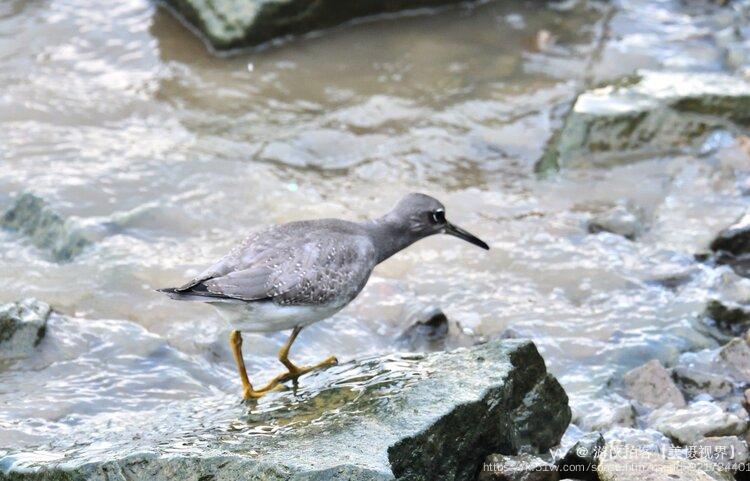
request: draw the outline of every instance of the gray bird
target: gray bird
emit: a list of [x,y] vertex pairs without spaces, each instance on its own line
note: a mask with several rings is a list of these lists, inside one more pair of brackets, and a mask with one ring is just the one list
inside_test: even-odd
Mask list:
[[[230,341],[243,387],[243,399],[258,398],[282,382],[293,380],[312,370],[336,364],[337,360],[332,356],[315,365],[299,367],[287,359],[291,345],[304,327],[334,315],[353,300],[362,290],[375,266],[418,240],[439,233],[452,235],[487,250],[489,246],[477,237],[447,221],[443,204],[428,195],[413,193],[404,197],[391,212],[380,218],[360,223],[336,219],[326,219],[292,222],[274,226],[249,236],[224,257],[196,277],[180,287],[159,290],[175,300],[205,302],[211,304],[233,326]],[[290,337],[279,352],[279,360],[288,369],[261,388],[254,389],[247,375],[241,348],[242,342],[241,331],[256,332],[279,331],[292,328]]]

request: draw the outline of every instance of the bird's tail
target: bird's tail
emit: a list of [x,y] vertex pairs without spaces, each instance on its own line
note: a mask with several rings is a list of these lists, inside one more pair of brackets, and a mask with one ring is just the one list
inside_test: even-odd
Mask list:
[[183,291],[178,288],[163,288],[161,289],[156,289],[157,292],[160,292],[165,294],[172,299],[176,300],[187,301],[207,301],[206,297],[189,291]]
[[241,300],[224,297],[211,293],[206,290],[199,290],[179,288],[164,288],[155,290],[158,292],[163,293],[172,299],[182,301],[194,301],[215,303],[216,302],[241,302]]

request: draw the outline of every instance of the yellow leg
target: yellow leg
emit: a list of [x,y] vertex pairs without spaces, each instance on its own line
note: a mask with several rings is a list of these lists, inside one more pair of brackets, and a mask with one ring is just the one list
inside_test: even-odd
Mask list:
[[248,400],[254,398],[258,398],[265,394],[266,390],[254,390],[254,389],[248,377],[242,353],[242,339],[240,331],[236,330],[232,330],[230,337],[230,343],[235,361],[237,365],[240,377],[243,387],[243,399]]
[[280,374],[274,378],[265,386],[260,391],[265,392],[281,383],[290,380],[295,380],[302,375],[317,369],[327,367],[338,364],[338,360],[335,356],[331,356],[317,364],[309,366],[298,367],[288,358],[289,352],[293,343],[302,329],[302,327],[296,326],[287,341],[282,347],[279,352],[279,361],[287,368],[288,372]]

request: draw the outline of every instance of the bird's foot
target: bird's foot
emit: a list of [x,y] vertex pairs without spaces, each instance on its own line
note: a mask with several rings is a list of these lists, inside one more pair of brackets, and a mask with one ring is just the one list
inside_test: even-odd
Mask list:
[[243,401],[247,402],[253,399],[257,399],[261,397],[267,393],[270,389],[274,387],[269,385],[262,388],[258,390],[251,388],[245,388],[243,391]]
[[328,367],[333,366],[338,364],[338,360],[335,356],[331,356],[314,365],[299,367],[289,362],[288,371],[278,375],[269,381],[266,385],[259,389],[255,390],[245,390],[243,396],[245,401],[258,398],[273,390],[281,384],[288,381],[295,381],[301,376],[315,370]]
[[331,356],[314,365],[299,367],[290,362],[287,366],[288,372],[280,374],[269,383],[269,385],[274,382],[277,384],[291,380],[296,381],[301,376],[312,371],[336,365],[338,364],[338,360],[335,356]]

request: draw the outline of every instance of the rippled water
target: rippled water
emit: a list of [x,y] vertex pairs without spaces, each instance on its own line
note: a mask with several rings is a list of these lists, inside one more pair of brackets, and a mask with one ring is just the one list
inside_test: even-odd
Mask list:
[[[118,226],[71,263],[57,264],[14,233],[0,232],[0,302],[35,296],[67,314],[87,319],[72,326],[56,320],[42,357],[18,363],[0,377],[0,445],[31,444],[157,407],[160,403],[203,397],[223,405],[238,396],[239,388],[226,342],[228,328],[210,307],[173,302],[152,289],[179,283],[227,251],[243,234],[265,224],[327,216],[362,219],[385,212],[407,191],[428,191],[448,205],[448,216],[492,245],[488,253],[445,236],[425,240],[381,265],[358,300],[335,317],[303,331],[292,357],[307,362],[335,353],[342,360],[392,352],[404,324],[405,307],[415,299],[440,306],[452,321],[450,346],[504,334],[533,338],[571,395],[577,413],[607,403],[606,383],[613,375],[655,357],[665,360],[710,343],[690,327],[708,297],[725,286],[732,273],[694,263],[693,254],[705,251],[713,234],[739,216],[748,203],[741,193],[749,160],[742,146],[730,140],[707,156],[658,158],[602,169],[574,169],[543,180],[532,171],[565,106],[582,87],[641,67],[706,70],[733,70],[715,33],[726,12],[711,5],[685,7],[672,1],[540,4],[495,1],[343,27],[269,49],[224,59],[210,57],[200,43],[171,17],[145,0],[118,2],[105,8],[88,0],[10,1],[0,3],[0,206],[22,191],[33,191],[63,213],[90,224],[109,223]],[[645,211],[647,232],[636,243],[610,234],[587,235],[585,221],[605,207],[628,198]],[[286,333],[244,336],[251,371],[266,379],[280,368],[274,356]]]

